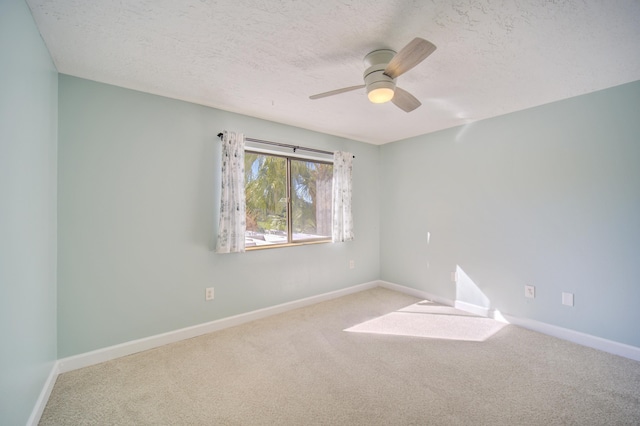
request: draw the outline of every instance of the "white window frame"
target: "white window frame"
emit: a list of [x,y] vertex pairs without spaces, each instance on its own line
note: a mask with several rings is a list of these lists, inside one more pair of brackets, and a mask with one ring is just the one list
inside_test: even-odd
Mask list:
[[311,161],[324,164],[334,164],[332,155],[319,153],[307,154],[291,153],[291,148],[270,147],[265,149],[264,144],[245,142],[245,154],[248,153],[270,155],[285,158],[287,159],[287,173],[286,177],[287,199],[287,243],[276,243],[253,246],[246,246],[245,250],[248,251],[287,247],[314,244],[332,243],[332,235],[320,238],[293,241],[292,229],[293,225],[292,212],[291,181],[290,170],[290,160],[294,160]]

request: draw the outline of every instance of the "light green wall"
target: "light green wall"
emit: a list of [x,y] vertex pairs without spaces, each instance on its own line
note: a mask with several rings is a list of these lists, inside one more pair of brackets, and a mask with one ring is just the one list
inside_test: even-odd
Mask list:
[[[381,148],[381,278],[451,299],[495,309],[514,316],[531,319],[640,347],[640,312],[637,308],[640,290],[640,81],[614,88],[463,126],[386,145]],[[575,307],[561,305],[562,291],[575,293]],[[536,286],[536,299],[524,299],[524,284]],[[449,276],[457,267],[459,272],[458,288]]]
[[[60,79],[59,274],[59,357],[64,357],[381,278],[448,298],[637,346],[640,339],[630,321],[639,319],[632,305],[640,294],[636,281],[640,207],[638,192],[640,151],[635,141],[640,128],[633,114],[638,105],[640,84],[635,83],[379,147],[63,75]],[[356,242],[267,250],[239,255],[217,255],[210,250],[217,223],[219,144],[215,136],[222,129],[243,131],[250,136],[355,152],[357,159],[354,167]],[[560,304],[561,291],[576,293],[573,309]],[[216,301],[205,303],[203,295],[205,286],[216,287]],[[527,300],[523,296],[525,283],[536,286],[536,300]],[[451,282],[449,273],[458,270],[458,285]],[[348,270],[349,259],[356,260],[356,270]]]
[[[378,147],[178,101],[58,75],[23,0],[0,1],[0,339],[0,424],[25,424],[57,356],[63,357],[381,278],[440,295],[640,347],[639,323],[640,277],[640,150],[638,142],[640,86],[639,82],[448,130]],[[213,135],[224,129],[244,131],[250,136],[355,152],[354,207],[357,238],[355,242],[268,250],[237,255],[217,255],[210,250],[217,223],[219,144]],[[575,308],[560,305],[561,291],[575,292]],[[523,299],[523,284],[536,285],[536,300]],[[216,288],[216,300],[204,303],[204,287]],[[459,287],[450,281],[450,272],[459,270]],[[356,269],[348,270],[349,259],[356,260]],[[56,162],[60,126],[60,159]]]
[[25,2],[21,0],[1,0],[0,6],[0,425],[25,425],[56,359],[56,161],[57,139],[57,73]]
[[[378,147],[205,107],[67,76],[60,75],[59,123],[59,356],[64,357],[375,280],[379,277]],[[340,244],[324,244],[248,252],[243,254],[216,254],[211,249],[218,222],[220,143],[215,135],[223,130],[243,131],[248,136],[334,150],[354,152],[354,213],[356,241]],[[209,285],[215,287],[215,301],[205,303],[204,292]],[[356,269],[350,270],[347,263],[355,259]]]

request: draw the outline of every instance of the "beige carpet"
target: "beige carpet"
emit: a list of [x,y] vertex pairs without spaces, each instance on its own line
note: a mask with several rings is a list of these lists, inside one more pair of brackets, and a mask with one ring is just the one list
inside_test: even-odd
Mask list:
[[640,425],[640,363],[469,314],[381,288],[377,288],[316,305],[60,375],[42,417],[40,425]]

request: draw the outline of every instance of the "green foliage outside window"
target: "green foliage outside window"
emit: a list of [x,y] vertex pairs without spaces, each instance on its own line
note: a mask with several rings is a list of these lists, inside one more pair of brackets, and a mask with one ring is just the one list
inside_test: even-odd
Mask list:
[[283,244],[294,242],[328,240],[331,235],[331,198],[333,165],[329,163],[245,151],[245,183],[247,232],[246,237],[247,247],[264,245]]

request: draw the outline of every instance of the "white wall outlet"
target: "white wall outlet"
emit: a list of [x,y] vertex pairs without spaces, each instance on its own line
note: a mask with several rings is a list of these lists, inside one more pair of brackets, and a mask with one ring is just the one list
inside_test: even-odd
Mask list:
[[208,301],[209,301],[214,299],[214,288],[212,287],[208,287],[210,288],[206,288],[205,293],[205,300]]
[[535,286],[529,285],[525,285],[525,297],[528,298],[535,298]]
[[349,263],[349,269],[354,269],[355,267],[355,262],[354,260],[350,260]]
[[574,306],[574,294],[572,293],[563,292],[562,295],[562,304],[568,306]]
[[457,272],[451,272],[451,282],[457,282]]

